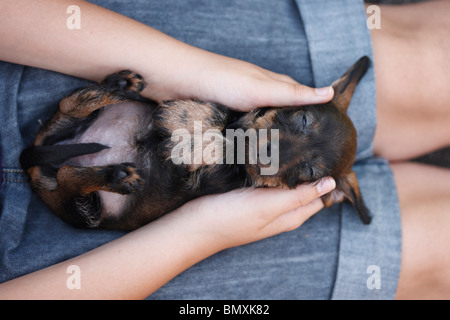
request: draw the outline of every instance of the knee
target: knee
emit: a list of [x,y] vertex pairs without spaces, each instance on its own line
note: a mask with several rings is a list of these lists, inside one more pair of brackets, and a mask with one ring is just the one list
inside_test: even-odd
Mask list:
[[402,262],[397,297],[401,299],[431,298],[436,299],[450,298],[450,259],[447,246],[450,241],[450,235],[447,230],[450,225],[450,217],[445,209],[450,205],[450,170],[414,163],[403,163],[392,166],[397,185],[402,216],[403,242]]

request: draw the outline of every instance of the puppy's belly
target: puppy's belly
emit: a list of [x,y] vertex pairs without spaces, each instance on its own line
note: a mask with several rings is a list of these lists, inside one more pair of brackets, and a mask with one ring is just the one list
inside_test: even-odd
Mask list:
[[[98,143],[110,147],[97,153],[74,158],[68,161],[67,164],[78,166],[103,166],[124,163],[124,162],[135,163],[137,155],[137,149],[135,143],[136,137],[140,132],[148,130],[150,119],[150,109],[143,104],[126,102],[105,107],[94,122],[80,135],[69,141],[64,141],[63,144],[74,143]],[[128,196],[104,191],[99,192],[105,214],[110,215],[118,215],[121,211],[127,200]]]
[[109,147],[109,149],[105,149],[97,153],[74,158],[70,160],[71,164],[82,166],[101,166],[126,162],[134,162],[136,158],[137,154],[135,142],[137,136],[140,131],[145,130],[146,122],[149,122],[148,109],[142,104],[126,102],[105,107],[96,120],[80,135],[69,141],[64,143],[99,143]]
[[112,216],[116,217],[120,216],[121,213],[123,208],[126,204],[128,196],[129,195],[121,195],[121,194],[104,191],[99,191],[98,193],[100,197],[102,204],[103,212],[103,216]]

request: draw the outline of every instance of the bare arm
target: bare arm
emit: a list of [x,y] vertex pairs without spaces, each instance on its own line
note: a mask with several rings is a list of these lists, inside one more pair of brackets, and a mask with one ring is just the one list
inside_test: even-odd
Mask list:
[[[136,21],[85,1],[75,0],[50,0],[32,1],[20,0],[14,1],[0,0],[0,60],[38,67],[96,81],[100,80],[106,75],[124,69],[130,69],[142,74],[149,84],[144,95],[159,101],[170,98],[196,98],[218,102],[231,107],[246,110],[259,106],[278,106],[325,102],[330,100],[333,94],[330,89],[316,90],[299,84],[287,76],[274,73],[243,61],[222,56],[190,46]],[[81,22],[80,29],[69,29],[65,23],[68,18],[67,9],[71,5],[77,5],[80,9]]]
[[[236,190],[228,193],[200,198],[190,202],[179,209],[131,233],[80,256],[0,285],[0,299],[141,299],[149,295],[175,276],[196,263],[221,250],[255,241],[296,228],[324,206],[318,197],[332,190],[336,183],[331,179],[323,179],[319,184],[299,186],[296,190],[260,189]],[[69,289],[67,285],[67,268],[71,265],[79,266],[80,273],[80,289]]]
[[[142,74],[149,84],[144,94],[156,100],[171,98],[198,98],[215,101],[243,110],[265,105],[277,106],[325,102],[333,97],[328,88],[319,91],[300,85],[289,77],[268,71],[246,62],[221,56],[187,45],[133,20],[84,1],[68,0],[14,1],[0,0],[0,59],[12,62],[48,69],[92,80],[99,80],[109,73],[124,69],[132,69]],[[155,222],[83,255],[0,285],[0,298],[143,298],[187,268],[214,253],[227,248],[258,240],[297,227],[323,206],[318,196],[325,190],[318,191],[318,186],[303,186],[295,190],[246,190],[198,199]],[[66,27],[67,7],[75,4],[81,8],[81,30],[70,30]],[[81,274],[81,290],[69,290],[66,285],[68,265],[80,266]]]

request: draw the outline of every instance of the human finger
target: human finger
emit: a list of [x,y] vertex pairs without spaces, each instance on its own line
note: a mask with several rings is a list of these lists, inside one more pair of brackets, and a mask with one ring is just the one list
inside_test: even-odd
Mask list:
[[261,209],[260,215],[269,221],[285,213],[293,210],[297,208],[306,206],[314,200],[325,194],[329,193],[335,188],[336,184],[333,178],[329,177],[324,177],[318,183],[300,185],[296,188],[291,190],[271,189],[260,189],[259,191],[264,194],[256,198],[263,202],[263,204],[258,204]]
[[264,228],[264,231],[268,236],[294,230],[301,226],[304,222],[323,208],[324,204],[320,198],[316,198],[308,204],[304,206],[296,208],[288,212],[284,213],[274,220]]
[[331,100],[334,94],[334,91],[332,87],[314,88],[304,85],[298,83],[286,82],[278,82],[278,86],[273,88],[273,92],[277,92],[277,96],[273,98],[274,100],[272,104],[274,106],[298,105],[317,104],[321,103],[325,103]]

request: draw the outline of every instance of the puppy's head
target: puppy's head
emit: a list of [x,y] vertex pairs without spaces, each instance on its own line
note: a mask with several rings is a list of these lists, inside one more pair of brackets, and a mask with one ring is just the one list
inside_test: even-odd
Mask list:
[[[261,174],[261,170],[273,164],[258,159],[257,164],[247,164],[247,171],[258,186],[277,186],[293,188],[302,183],[315,181],[327,176],[331,176],[336,180],[337,186],[335,190],[322,198],[326,206],[346,200],[353,204],[364,223],[370,223],[370,217],[362,199],[355,173],[352,170],[357,148],[357,134],[354,126],[347,113],[351,98],[357,84],[368,68],[369,62],[368,57],[363,57],[350,68],[343,76],[333,83],[335,94],[333,100],[326,104],[297,107],[277,108],[264,108],[255,110],[245,115],[240,122],[241,127],[246,129],[267,130],[267,135],[259,135],[258,146],[259,155],[263,154],[270,155],[270,159],[278,161],[278,169],[267,175]],[[278,159],[273,154],[278,153]]]

